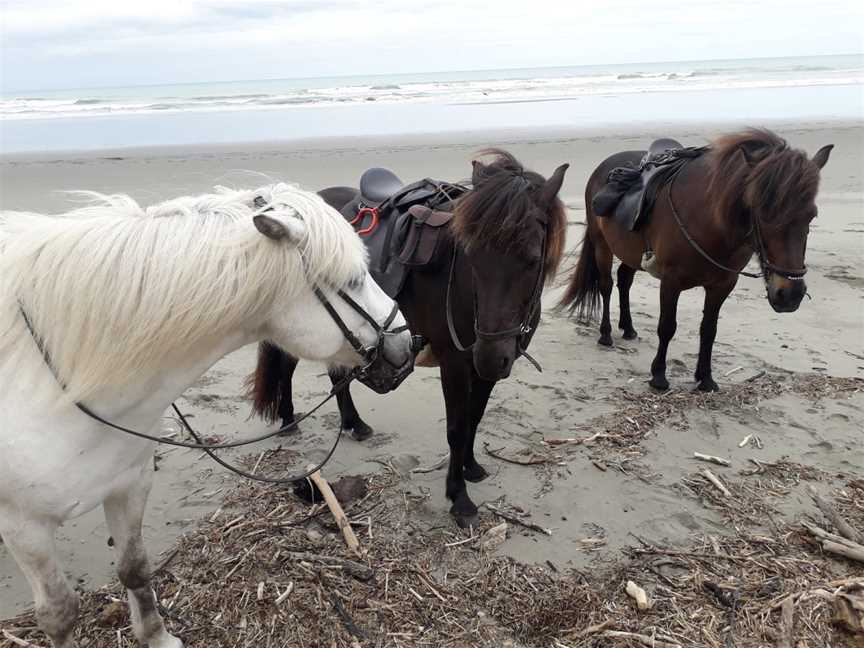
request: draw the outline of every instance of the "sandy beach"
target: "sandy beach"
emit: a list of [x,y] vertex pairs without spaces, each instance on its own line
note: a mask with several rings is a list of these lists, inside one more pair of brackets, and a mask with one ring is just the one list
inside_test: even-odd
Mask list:
[[[807,254],[809,299],[794,314],[777,314],[769,307],[761,281],[742,278],[721,313],[713,371],[722,391],[708,396],[692,393],[703,294],[690,290],[680,300],[678,332],[669,350],[670,394],[660,398],[648,388],[649,366],[656,347],[658,281],[640,272],[630,295],[638,340],[624,341],[616,330],[613,349],[597,346],[597,323],[583,324],[553,310],[561,286],[544,293],[544,316],[531,350],[544,369],[540,374],[524,361],[495,389],[478,437],[479,456],[492,477],[468,488],[477,503],[500,501],[529,512],[531,521],[553,530],[551,536],[513,531],[496,552],[526,564],[547,563],[559,570],[586,570],[616,561],[641,539],[666,546],[685,546],[697,537],[723,537],[743,525],[756,532],[792,522],[814,511],[805,486],[812,485],[825,495],[864,475],[864,394],[859,383],[841,380],[864,375],[864,128],[861,122],[764,122],[811,155],[824,144],[836,145],[822,176],[818,218],[812,225]],[[569,209],[568,249],[577,249],[584,228],[584,184],[596,164],[614,151],[643,148],[655,137],[671,135],[687,145],[701,145],[717,134],[746,124],[655,124],[608,129],[475,132],[379,138],[332,138],[319,140],[50,154],[19,154],[0,157],[0,209],[58,212],[70,207],[68,190],[127,193],[143,203],[209,190],[215,184],[246,188],[287,179],[313,191],[328,185],[356,185],[362,171],[371,166],[391,167],[406,183],[425,176],[456,181],[469,175],[471,153],[492,145],[510,150],[528,167],[546,175],[564,161],[571,164],[561,195]],[[407,489],[428,495],[417,518],[418,529],[453,528],[444,494],[444,470],[410,474],[412,467],[434,465],[447,451],[438,371],[419,368],[398,391],[383,398],[358,385],[353,389],[358,408],[377,433],[364,444],[346,438],[325,471],[327,475],[379,473],[386,463],[396,467]],[[194,451],[159,449],[159,471],[145,520],[148,548],[155,562],[185,533],[213,514],[237,480]],[[232,439],[264,430],[265,424],[248,418],[249,407],[242,395],[242,378],[254,367],[255,347],[246,347],[215,365],[178,403],[204,433]],[[732,467],[712,466],[714,472],[733,483],[745,482],[754,461],[807,468],[788,468],[783,490],[769,496],[774,516],[730,523],[724,512],[693,491],[694,474],[706,466],[693,460],[694,451],[729,458]],[[101,511],[95,511],[63,527],[60,548],[68,573],[87,590],[112,581],[112,561]],[[336,433],[339,417],[333,405],[304,424],[299,435],[270,443],[298,451],[297,466],[319,457]],[[15,563],[0,544],[0,619],[14,616],[30,606],[30,591]],[[302,363],[294,387],[299,412],[313,405],[330,387],[322,368]],[[544,438],[585,438],[638,428],[639,441],[628,446],[633,452],[615,454],[603,441],[544,446]],[[537,451],[549,460],[533,467],[501,462],[483,451],[498,452]],[[758,435],[762,446],[738,445],[747,435]],[[838,575],[853,574],[852,563],[837,563]],[[165,428],[177,429],[176,422],[166,418]],[[822,477],[807,480],[808,470]]]

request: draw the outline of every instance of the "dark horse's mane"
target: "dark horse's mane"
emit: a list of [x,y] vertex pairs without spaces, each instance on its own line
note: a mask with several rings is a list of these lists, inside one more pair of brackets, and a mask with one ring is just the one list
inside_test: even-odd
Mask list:
[[[484,156],[494,156],[492,163],[475,166],[474,188],[456,202],[452,224],[452,231],[457,241],[467,249],[479,245],[487,245],[505,249],[519,249],[529,236],[528,219],[536,217],[536,209],[546,207],[539,204],[545,179],[537,173],[527,170],[509,153],[499,149],[490,149],[479,152]],[[566,230],[566,213],[562,201],[556,197],[550,205],[544,274],[547,281],[554,278],[563,255]]]
[[819,183],[819,168],[802,151],[791,149],[786,141],[775,133],[766,129],[749,129],[741,132],[726,134],[715,140],[711,145],[709,197],[721,216],[734,213],[743,207],[757,212],[763,220],[782,225],[790,222],[800,210],[801,205],[812,202],[817,192]]

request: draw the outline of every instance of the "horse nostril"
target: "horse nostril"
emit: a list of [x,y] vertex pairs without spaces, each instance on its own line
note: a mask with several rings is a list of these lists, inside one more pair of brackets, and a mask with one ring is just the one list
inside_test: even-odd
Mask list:
[[785,301],[786,299],[786,292],[784,288],[780,288],[775,292],[776,301],[781,303]]
[[503,357],[500,362],[500,369],[502,370],[506,370],[509,364],[509,359],[505,357]]

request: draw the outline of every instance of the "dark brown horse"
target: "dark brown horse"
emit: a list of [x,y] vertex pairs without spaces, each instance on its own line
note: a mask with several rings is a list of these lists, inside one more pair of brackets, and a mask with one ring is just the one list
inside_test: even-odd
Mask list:
[[[488,473],[475,459],[474,446],[476,432],[496,381],[507,378],[516,359],[525,352],[540,318],[540,297],[544,282],[554,277],[563,253],[566,228],[565,208],[557,196],[568,165],[559,166],[549,180],[525,168],[509,153],[496,150],[485,152],[495,158],[489,163],[473,162],[472,190],[444,209],[453,209],[453,218],[432,263],[411,270],[396,300],[413,334],[425,337],[440,367],[445,404],[450,455],[445,494],[453,503],[451,511],[461,527],[474,522],[478,511],[467,492],[465,480],[480,482]],[[297,361],[270,344],[261,344],[256,372],[250,378],[254,412],[271,421],[280,418],[287,423],[293,419],[291,380]],[[357,412],[348,389],[337,395],[343,428],[360,440],[373,432]],[[338,211],[355,198],[358,190],[336,187],[319,192]]]
[[654,251],[660,284],[659,346],[651,368],[653,388],[667,390],[666,365],[667,346],[675,333],[677,302],[681,292],[701,285],[705,290],[703,318],[700,328],[700,347],[695,376],[699,390],[712,391],[718,388],[712,377],[711,358],[720,308],[736,284],[739,275],[754,253],[758,256],[770,303],[776,312],[795,312],[806,292],[804,259],[809,226],[818,211],[815,204],[821,169],[826,163],[833,145],[822,147],[810,160],[803,151],[791,149],[783,139],[769,130],[748,130],[719,137],[705,154],[690,161],[658,192],[648,225],[631,232],[607,217],[597,217],[592,208],[592,198],[605,183],[612,168],[638,165],[646,151],[621,152],[606,159],[592,174],[586,188],[587,229],[578,264],[561,303],[589,319],[596,311],[602,296],[602,315],[599,344],[612,346],[609,304],[613,285],[612,273],[613,255],[622,261],[617,273],[620,304],[619,326],[625,339],[637,338],[630,312],[629,291],[646,248]]

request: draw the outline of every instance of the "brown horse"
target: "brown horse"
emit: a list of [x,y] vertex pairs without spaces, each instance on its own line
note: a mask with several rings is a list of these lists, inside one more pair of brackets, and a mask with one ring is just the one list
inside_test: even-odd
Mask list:
[[719,137],[704,154],[689,161],[658,192],[648,224],[630,232],[608,217],[597,217],[592,208],[592,197],[603,187],[612,168],[638,165],[646,151],[626,151],[607,158],[592,174],[586,188],[587,229],[576,269],[560,304],[588,319],[596,312],[601,296],[603,308],[599,344],[612,346],[609,304],[613,285],[612,273],[613,255],[622,261],[617,273],[620,304],[619,326],[625,339],[637,338],[630,312],[629,291],[646,248],[654,251],[660,284],[659,346],[651,367],[651,386],[667,390],[666,359],[668,345],[675,333],[677,302],[681,292],[701,285],[705,290],[703,318],[700,328],[700,346],[695,378],[701,391],[715,391],[718,387],[712,377],[711,356],[720,309],[754,252],[758,256],[770,303],[776,312],[795,312],[806,292],[804,257],[810,221],[818,214],[815,204],[821,169],[826,163],[833,145],[824,146],[810,160],[804,152],[791,149],[783,138],[768,130],[749,130]]
[[[557,195],[569,165],[561,165],[548,180],[525,168],[511,155],[501,150],[486,151],[495,157],[489,164],[474,161],[472,189],[454,202],[437,208],[454,213],[432,263],[411,269],[396,299],[413,335],[424,336],[439,364],[446,411],[448,444],[451,448],[445,493],[453,503],[451,511],[460,527],[476,522],[477,508],[467,493],[466,480],[480,482],[488,473],[475,459],[474,446],[476,432],[496,382],[509,376],[514,361],[525,353],[540,318],[540,299],[544,282],[554,278],[563,253],[566,230],[565,208]],[[287,425],[293,417],[291,382],[297,360],[265,342],[259,347],[258,366],[249,380],[254,412],[271,421],[279,417]],[[361,440],[373,432],[357,413],[348,388],[337,394],[343,429]],[[319,192],[326,201],[339,211],[357,197],[357,190],[336,186]],[[331,380],[338,381],[340,376],[331,372]]]

